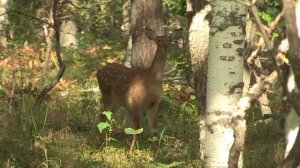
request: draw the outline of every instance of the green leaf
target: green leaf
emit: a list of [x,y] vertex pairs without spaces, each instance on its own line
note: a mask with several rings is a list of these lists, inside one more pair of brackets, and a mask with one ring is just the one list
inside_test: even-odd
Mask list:
[[100,130],[100,133],[104,132],[102,131],[108,128],[110,128],[110,124],[106,122],[101,122],[97,125],[99,132]]
[[2,96],[6,95],[6,94],[5,90],[0,89],[0,96]]
[[263,20],[264,20],[268,23],[272,21],[272,17],[268,14],[264,12],[262,12],[261,15]]
[[190,98],[191,100],[195,100],[196,99],[196,95],[191,95]]
[[262,33],[258,31],[256,31],[255,34],[259,36],[262,36]]
[[273,33],[272,34],[272,38],[276,38],[279,37],[279,34],[275,32]]
[[112,114],[114,114],[110,111],[105,111],[101,113],[106,116],[109,121],[111,121],[112,117]]
[[136,130],[131,128],[125,128],[124,132],[125,130],[125,134],[131,135],[135,135],[139,134],[143,132],[143,128],[141,128]]

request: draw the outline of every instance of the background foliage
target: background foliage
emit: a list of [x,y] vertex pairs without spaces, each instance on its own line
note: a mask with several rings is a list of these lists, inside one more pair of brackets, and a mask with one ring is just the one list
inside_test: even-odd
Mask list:
[[[124,148],[129,146],[131,139],[130,135],[111,133],[112,140],[106,147],[98,132],[99,115],[102,110],[101,101],[95,76],[96,71],[108,62],[121,62],[125,55],[127,42],[120,28],[122,24],[122,6],[125,0],[91,0],[77,1],[76,6],[66,3],[60,7],[60,17],[65,18],[72,17],[78,26],[78,49],[63,48],[62,56],[67,68],[62,80],[48,95],[41,108],[40,113],[35,113],[35,97],[40,88],[53,79],[57,73],[58,67],[53,50],[48,71],[48,77],[45,81],[42,72],[44,65],[46,47],[43,24],[29,16],[35,16],[42,5],[42,1],[36,0],[27,1],[19,0],[10,0],[8,17],[9,23],[5,31],[9,38],[10,44],[8,50],[1,50],[0,57],[0,119],[0,163],[5,167],[196,167],[200,165],[198,134],[198,116],[195,104],[195,94],[192,88],[192,78],[188,51],[174,46],[167,63],[167,70],[177,68],[169,77],[179,77],[185,80],[184,84],[177,82],[165,82],[164,88],[165,92],[160,108],[158,119],[160,133],[158,137],[157,148],[152,148],[151,143],[147,137],[140,136],[138,149],[132,158],[126,158]],[[273,167],[279,163],[282,158],[283,143],[282,134],[283,130],[276,125],[256,124],[255,118],[259,113],[259,108],[252,108],[248,120],[250,127],[248,134],[245,158],[245,167]],[[168,8],[168,25],[172,25],[177,16],[185,17],[185,0],[164,0],[165,4]],[[276,0],[269,3],[261,3],[261,17],[268,23],[273,20],[282,7],[281,2]],[[122,118],[128,118],[125,110],[121,109],[119,113],[112,115],[116,122],[114,128],[129,126]],[[277,100],[280,94],[274,96],[273,100]],[[265,157],[277,159],[275,160],[270,159],[266,161]],[[275,104],[273,110],[279,106]],[[266,156],[266,151],[271,154]],[[279,35],[282,30],[278,30]]]

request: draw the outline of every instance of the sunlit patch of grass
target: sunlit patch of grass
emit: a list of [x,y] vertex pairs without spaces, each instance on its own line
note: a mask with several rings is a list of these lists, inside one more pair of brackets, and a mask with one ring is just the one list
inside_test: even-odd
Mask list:
[[116,148],[111,146],[111,147],[104,148],[103,150],[95,150],[90,156],[86,161],[88,164],[97,166],[98,167],[104,166],[107,167],[114,167],[118,168],[125,167],[123,168],[140,167],[149,167],[153,161],[154,160],[153,155],[150,150],[136,150],[132,156],[128,157],[126,154],[125,150],[121,148]]

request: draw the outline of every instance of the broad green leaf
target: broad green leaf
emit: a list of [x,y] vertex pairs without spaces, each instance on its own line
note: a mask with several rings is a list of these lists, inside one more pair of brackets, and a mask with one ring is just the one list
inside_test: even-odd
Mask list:
[[109,121],[111,121],[112,117],[112,115],[113,113],[109,111],[105,111],[101,113],[106,116]]
[[263,20],[264,20],[268,23],[272,21],[272,17],[268,14],[264,12],[262,12],[261,15]]
[[141,128],[136,130],[131,128],[125,128],[124,132],[125,130],[125,134],[131,135],[135,135],[139,134],[143,132],[143,128]]
[[190,98],[191,100],[195,100],[196,98],[196,96],[195,95],[191,95]]
[[280,35],[279,34],[275,32],[273,33],[272,34],[272,38],[276,38]]
[[104,132],[102,131],[110,127],[110,124],[106,122],[101,122],[97,125],[99,132],[100,130],[100,133]]

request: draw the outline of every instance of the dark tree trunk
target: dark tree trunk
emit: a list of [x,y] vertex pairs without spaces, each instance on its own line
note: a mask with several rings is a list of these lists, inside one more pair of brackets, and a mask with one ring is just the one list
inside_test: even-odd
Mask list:
[[154,0],[150,1],[146,0],[133,0],[132,3],[132,30],[131,28],[132,34],[132,59],[131,63],[133,68],[140,68],[149,67],[151,64],[156,50],[156,46],[155,42],[150,40],[145,36],[144,31],[144,27],[150,28],[152,30],[158,35],[163,35],[163,23],[162,4],[162,0]]

